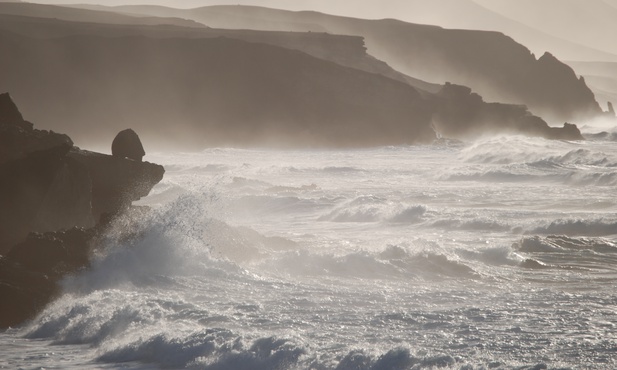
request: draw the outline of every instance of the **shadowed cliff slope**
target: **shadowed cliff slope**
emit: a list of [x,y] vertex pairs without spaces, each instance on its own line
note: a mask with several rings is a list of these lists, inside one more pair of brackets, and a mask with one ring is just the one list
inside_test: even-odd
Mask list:
[[[93,140],[107,142],[119,130],[129,126],[136,128],[148,142],[161,144],[168,148],[191,150],[211,146],[350,147],[425,143],[435,139],[434,127],[441,135],[468,139],[491,133],[519,133],[550,138],[581,139],[578,130],[562,129],[549,130],[545,121],[530,114],[525,107],[486,103],[469,89],[463,94],[444,94],[443,88],[406,76],[367,54],[362,37],[298,32],[264,32],[249,30],[228,30],[162,25],[87,23],[47,18],[0,14],[0,50],[10,57],[0,60],[0,67],[8,76],[0,82],[0,87],[11,91],[28,115],[48,128],[69,133],[79,143]],[[90,15],[94,20],[114,17],[107,11],[104,16]],[[53,14],[63,16],[63,12],[55,9]],[[464,118],[452,113],[463,112]]]
[[597,99],[602,105],[606,106],[609,101],[613,104],[617,104],[617,62],[568,62],[577,72],[584,76],[586,82],[594,92]]
[[[204,27],[185,27],[173,24],[165,24],[165,22],[174,22],[175,18],[161,18],[161,25],[155,26],[148,24],[124,24],[129,20],[138,18],[131,17],[127,19],[124,15],[106,12],[102,15],[89,15],[83,18],[99,20],[95,23],[71,20],[77,16],[71,12],[65,13],[56,9],[61,7],[48,7],[43,11],[32,12],[37,16],[3,14],[4,8],[0,3],[0,29],[25,36],[43,39],[77,35],[118,36],[134,36],[139,35],[158,38],[204,38],[227,37],[252,42],[263,43],[301,51],[318,58],[334,62],[338,64],[373,73],[377,73],[409,84],[423,90],[434,92],[439,91],[440,85],[429,83],[406,75],[395,70],[385,63],[367,54],[363,38],[359,36],[335,35],[322,33],[215,29]],[[81,13],[99,13],[98,11],[80,10]],[[111,23],[100,23],[108,20]],[[45,17],[38,16],[43,13]]]
[[158,39],[142,37],[117,37],[77,36],[46,40],[37,40],[2,32],[0,36],[0,50],[12,57],[0,59],[0,68],[7,77],[0,82],[0,88],[10,90],[15,98],[33,120],[44,121],[51,127],[63,127],[77,142],[90,136],[113,134],[129,124],[147,137],[188,149],[201,148],[205,145],[292,145],[339,146],[395,145],[430,141],[435,137],[430,125],[431,111],[423,102],[420,93],[409,85],[377,75],[348,68],[288,49],[224,38],[208,39]]
[[[536,29],[525,24],[525,16],[532,17],[536,14],[543,14],[535,9],[527,9],[520,13],[524,16],[518,18],[506,13],[505,16],[489,9],[500,3],[492,0],[381,0],[353,0],[353,7],[347,2],[340,0],[312,0],[308,2],[302,2],[283,0],[217,0],[216,3],[222,5],[253,5],[271,8],[301,11],[309,9],[328,14],[370,19],[395,18],[406,22],[437,25],[446,28],[496,31],[504,33],[518,42],[523,44],[539,56],[548,51],[557,56],[561,60],[597,61],[617,61],[617,55],[603,51],[605,46],[611,46],[607,41],[598,49],[591,48],[589,42],[575,43],[572,38],[559,33],[554,36],[542,32],[543,28]],[[171,10],[160,7],[148,7],[146,11],[140,7],[134,8],[130,7],[112,8],[117,11],[149,14],[155,16],[182,16],[183,10]],[[570,16],[563,17],[553,16],[554,21],[581,33],[587,32],[588,26],[584,31],[577,27],[572,27],[572,22],[564,22],[563,19],[577,19]],[[590,7],[607,0],[573,0],[580,5]],[[510,6],[519,7],[520,1],[505,0]],[[272,20],[269,25],[284,30],[284,22],[279,25]],[[541,0],[528,3],[542,3],[547,1]],[[589,19],[596,14],[590,11]],[[578,24],[589,24],[576,20]],[[605,13],[602,17],[609,18]],[[548,18],[544,15],[540,17]],[[604,34],[612,35],[608,32]]]
[[[283,29],[294,31],[313,31],[364,36],[369,53],[382,60],[401,72],[424,80],[441,83],[448,81],[469,86],[488,100],[527,105],[533,113],[557,122],[583,120],[602,113],[592,93],[583,80],[579,80],[573,70],[548,53],[537,59],[528,49],[503,34],[496,32],[444,29],[439,27],[407,23],[395,20],[365,20],[334,16],[313,12],[293,12],[246,6],[213,6],[179,12],[175,9],[172,14],[184,16],[216,28]],[[148,7],[131,7],[124,10],[149,13]]]

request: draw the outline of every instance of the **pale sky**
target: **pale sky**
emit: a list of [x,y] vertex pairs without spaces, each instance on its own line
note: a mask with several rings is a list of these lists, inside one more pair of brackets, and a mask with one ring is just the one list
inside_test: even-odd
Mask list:
[[[345,1],[338,1],[326,0],[222,0],[73,0],[34,0],[29,2],[33,2],[43,4],[69,4],[73,3],[86,4],[95,4],[108,6],[125,5],[139,5],[143,4],[167,6],[177,8],[192,8],[211,5],[234,5],[236,4],[272,7],[291,10],[318,10],[322,11],[331,10],[337,10],[337,15],[341,12],[357,6],[350,6],[352,3]],[[373,0],[369,0],[372,6],[380,7],[379,1]],[[370,11],[365,14],[369,15]]]
[[604,60],[617,61],[617,44],[613,41],[617,30],[617,0],[29,0],[40,4],[60,4],[65,3],[96,4],[109,6],[145,4],[160,5],[177,8],[193,8],[212,5],[251,5],[290,10],[313,10],[330,14],[370,19],[394,18],[409,22],[439,25],[448,28],[491,30],[502,31],[541,55],[545,50],[550,50],[558,57],[565,60]]

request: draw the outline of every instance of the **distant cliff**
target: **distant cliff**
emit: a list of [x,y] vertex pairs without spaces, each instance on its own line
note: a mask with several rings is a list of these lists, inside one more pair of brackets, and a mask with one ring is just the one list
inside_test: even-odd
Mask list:
[[[592,93],[583,80],[579,80],[572,69],[547,53],[537,60],[527,48],[508,37],[497,32],[443,29],[439,27],[407,23],[395,20],[365,20],[327,15],[315,12],[294,12],[247,6],[215,6],[189,10],[173,10],[173,14],[198,21],[212,27],[227,28],[278,29],[284,28],[290,31],[302,31],[319,30],[332,33],[364,36],[369,54],[387,62],[399,72],[427,81],[442,83],[446,81],[469,86],[489,101],[500,101],[528,106],[533,113],[554,121],[580,121],[601,114],[601,110]],[[126,7],[126,11],[160,15],[165,14],[164,8]]]
[[158,17],[121,15],[110,11],[100,11],[96,12],[88,11],[83,11],[77,8],[71,7],[62,7],[51,5],[39,4],[21,1],[0,1],[0,14],[18,16],[25,16],[56,19],[94,24],[137,25],[171,25],[187,27],[205,28],[202,24],[190,20],[170,17],[163,18]]
[[446,137],[462,139],[471,139],[494,133],[519,134],[542,137],[549,139],[574,140],[584,140],[576,125],[567,123],[560,127],[551,127],[541,118],[531,114],[525,106],[499,103],[485,103],[481,96],[475,93],[468,87],[447,83],[442,88],[431,100],[435,105],[435,113],[433,117],[433,124],[438,134]]
[[[472,138],[483,133],[477,130],[484,125],[487,132],[511,132],[562,139],[561,128],[545,133],[546,122],[530,114],[525,107],[512,108],[505,104],[487,104],[481,99],[470,99],[471,94],[437,94],[443,87],[416,81],[389,68],[386,64],[367,55],[360,37],[319,34],[198,29],[172,26],[126,25],[72,22],[46,18],[0,15],[0,50],[10,57],[0,59],[0,69],[6,77],[0,80],[0,88],[11,91],[31,119],[46,124],[46,128],[67,132],[78,142],[107,141],[130,124],[152,145],[183,150],[198,150],[208,146],[356,147],[429,143],[436,138],[435,127],[445,136]],[[468,118],[460,120],[452,112],[465,111]],[[580,139],[575,131],[568,131],[567,138]],[[447,130],[455,124],[458,130]]]
[[[75,9],[71,8],[67,12],[64,7],[52,6],[41,6],[34,4],[13,5],[11,6],[0,6],[0,22],[4,30],[24,36],[38,38],[51,38],[77,35],[106,36],[134,36],[141,35],[149,37],[204,38],[226,37],[256,43],[263,43],[301,51],[318,58],[334,62],[341,65],[373,73],[377,73],[409,84],[420,89],[436,92],[440,85],[431,84],[409,76],[395,70],[384,62],[367,54],[363,36],[337,35],[320,32],[302,32],[219,29],[204,27],[195,27],[193,21],[186,27],[186,21],[180,23],[177,18],[160,18],[160,24],[166,25],[155,27],[150,25],[157,22],[149,17],[145,19],[106,11],[94,11],[86,9]],[[97,23],[86,23],[87,19]],[[137,23],[130,24],[131,19]]]
[[[430,142],[435,136],[429,126],[431,111],[424,105],[420,94],[411,86],[382,76],[348,68],[288,49],[224,38],[192,39],[160,39],[141,37],[123,37],[119,38],[79,36],[47,40],[38,40],[0,33],[0,47],[11,57],[0,60],[0,67],[7,77],[0,82],[0,88],[10,89],[33,119],[46,122],[51,127],[62,127],[78,140],[120,130],[129,123],[146,137],[155,135],[166,144],[186,149],[202,148],[207,145],[350,146],[391,145]],[[90,122],[90,127],[81,126],[81,122]],[[68,101],[72,109],[65,110]]]

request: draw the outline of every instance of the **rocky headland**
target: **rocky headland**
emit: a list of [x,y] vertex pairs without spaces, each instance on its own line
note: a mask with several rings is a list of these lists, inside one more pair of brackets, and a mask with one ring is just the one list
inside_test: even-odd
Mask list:
[[8,93],[0,94],[0,205],[0,297],[0,328],[17,325],[33,315],[58,293],[58,281],[67,274],[88,267],[88,256],[96,238],[114,218],[128,211],[132,202],[146,195],[163,178],[164,170],[163,166],[124,157],[108,155],[82,150],[74,146],[72,140],[66,135],[35,129],[32,124],[24,119]]
[[534,137],[540,137],[557,140],[584,140],[583,136],[576,125],[568,123],[564,123],[563,127],[551,127],[541,118],[530,113],[526,106],[500,103],[486,103],[481,96],[474,92],[469,87],[446,83],[432,100],[435,105],[435,113],[433,117],[433,124],[435,129],[441,136],[460,139],[472,139],[497,133],[508,134],[521,134]]
[[304,32],[326,32],[336,34],[363,36],[369,53],[404,74],[432,82],[450,82],[468,86],[488,100],[528,106],[531,112],[555,123],[567,121],[580,122],[603,114],[592,92],[584,80],[579,78],[572,69],[547,52],[537,57],[526,47],[503,33],[488,31],[449,29],[431,25],[409,23],[392,19],[381,19],[369,20],[337,16],[309,11],[295,12],[254,6],[226,5],[188,9],[172,9],[160,7],[138,6],[121,7],[113,10],[153,16],[174,16],[193,20],[214,28],[226,28]]
[[[11,58],[0,59],[0,69],[7,72],[0,88],[12,93],[35,120],[67,133],[78,140],[111,135],[124,129],[127,121],[150,143],[178,150],[199,150],[209,146],[330,147],[366,147],[388,145],[429,144],[440,136],[469,139],[488,134],[512,133],[563,139],[581,139],[577,129],[551,128],[543,119],[530,113],[525,106],[486,102],[470,89],[453,92],[452,86],[430,84],[400,73],[368,54],[362,37],[308,32],[274,32],[139,25],[117,25],[118,20],[96,25],[56,19],[9,15],[0,15],[5,30],[0,29],[0,46]],[[66,101],[73,102],[70,110],[63,109]],[[459,112],[466,114],[463,118],[455,116]],[[106,18],[115,16],[107,11]]]

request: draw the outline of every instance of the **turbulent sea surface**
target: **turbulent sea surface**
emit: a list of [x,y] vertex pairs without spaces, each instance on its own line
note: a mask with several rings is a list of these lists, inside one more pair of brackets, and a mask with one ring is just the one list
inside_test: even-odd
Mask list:
[[258,370],[291,369],[340,370],[435,369],[617,369],[617,143],[604,136],[581,142],[548,141],[518,137],[501,137],[471,143],[441,142],[428,146],[339,151],[294,151],[215,149],[192,153],[153,154],[145,159],[166,165],[166,177],[142,203],[154,209],[135,226],[138,237],[121,239],[111,231],[94,257],[92,269],[64,280],[64,294],[27,325],[0,333],[0,368],[91,369],[201,369]]

